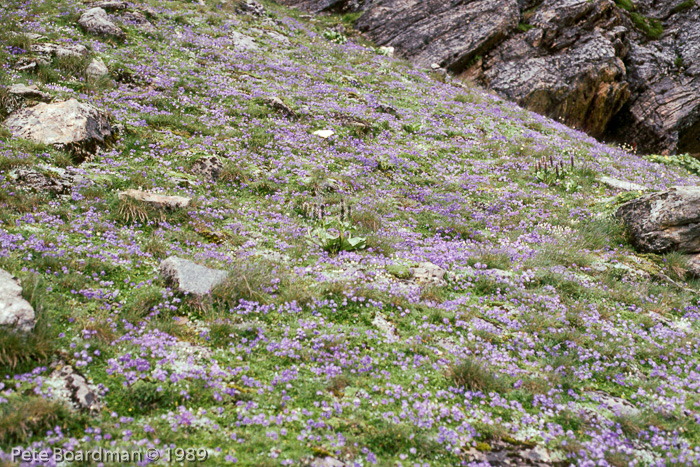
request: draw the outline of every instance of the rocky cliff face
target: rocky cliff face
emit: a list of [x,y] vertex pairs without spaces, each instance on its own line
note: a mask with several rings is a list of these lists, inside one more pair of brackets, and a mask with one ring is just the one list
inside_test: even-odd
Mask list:
[[700,153],[700,9],[691,1],[639,0],[635,2],[603,0],[460,0],[449,2],[430,0],[281,0],[286,4],[314,12],[363,12],[355,26],[378,45],[392,46],[405,57],[424,67],[435,63],[460,77],[473,80],[531,110],[555,118],[600,138],[631,144],[641,151],[661,153],[683,152]]

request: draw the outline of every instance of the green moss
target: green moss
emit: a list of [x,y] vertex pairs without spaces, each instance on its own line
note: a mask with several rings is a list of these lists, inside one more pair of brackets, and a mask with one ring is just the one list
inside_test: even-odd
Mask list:
[[630,15],[633,22],[638,29],[645,33],[646,36],[650,39],[658,39],[663,33],[663,27],[662,23],[658,20],[653,18],[646,17],[633,11]]
[[628,11],[634,11],[636,10],[636,6],[632,0],[615,0],[616,5]]
[[535,26],[530,24],[524,23],[519,23],[517,29],[522,32],[526,32],[530,30],[535,28]]
[[695,0],[687,0],[682,2],[676,6],[671,10],[671,13],[674,14],[682,12],[687,10],[695,6]]

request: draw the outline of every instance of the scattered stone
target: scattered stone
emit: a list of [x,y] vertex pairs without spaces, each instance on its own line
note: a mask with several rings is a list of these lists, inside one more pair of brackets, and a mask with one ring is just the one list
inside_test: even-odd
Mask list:
[[384,317],[381,313],[377,312],[374,317],[372,324],[382,331],[385,334],[387,342],[391,343],[400,341],[400,337],[397,332],[393,324]]
[[194,163],[191,170],[193,174],[199,175],[205,177],[206,179],[216,181],[219,177],[224,166],[222,162],[215,156],[207,156],[199,159]]
[[103,0],[95,2],[89,4],[90,8],[100,8],[109,12],[112,12],[127,9],[128,5],[127,3],[122,1],[116,0]]
[[265,104],[277,110],[279,110],[290,116],[294,116],[296,115],[294,111],[278,97],[274,96],[264,96],[262,99]]
[[265,15],[265,8],[260,4],[254,0],[243,0],[238,4],[237,10],[239,13],[252,15],[257,16],[261,16]]
[[31,331],[34,327],[35,323],[35,313],[33,307],[22,296],[22,288],[16,278],[7,271],[0,269],[0,327],[11,327],[20,331],[27,332]]
[[69,185],[65,184],[63,179],[56,177],[52,177],[33,169],[21,168],[10,173],[10,176],[15,179],[17,184],[26,188],[41,192],[46,191],[56,193],[63,193]]
[[347,467],[347,464],[329,456],[323,458],[314,458],[309,467]]
[[71,366],[60,362],[45,382],[46,386],[52,388],[54,397],[65,401],[70,406],[76,410],[83,410],[95,414],[100,410],[101,406],[95,386],[89,384],[85,377],[79,373]]
[[677,186],[665,191],[646,195],[623,204],[617,211],[617,216],[623,220],[630,234],[633,245],[641,251],[662,254],[672,251],[678,251],[688,253],[700,253],[700,186]]
[[379,104],[376,108],[377,112],[385,113],[393,116],[398,119],[399,118],[400,118],[397,110],[393,107],[387,104]]
[[600,176],[597,180],[602,183],[612,188],[617,189],[623,191],[648,191],[649,189],[645,186],[631,182],[624,181],[616,179],[611,177],[605,176]]
[[149,204],[158,209],[179,209],[188,207],[191,201],[191,198],[176,196],[169,196],[132,189],[130,189],[118,194],[120,199],[128,198]]
[[442,285],[446,285],[444,278],[447,271],[444,269],[430,262],[422,262],[417,266],[412,269],[414,279],[419,283],[442,286]]
[[157,32],[157,28],[151,23],[143,13],[139,11],[133,12],[127,12],[122,15],[122,19],[127,23],[133,24],[140,30],[147,33],[153,34]]
[[390,58],[393,58],[395,54],[395,48],[391,46],[381,46],[378,50],[381,55],[384,55]]
[[615,397],[603,391],[590,391],[585,393],[592,401],[598,403],[605,408],[611,411],[617,415],[628,416],[634,416],[640,414],[640,410],[627,400],[617,397]]
[[234,51],[241,52],[258,50],[259,47],[251,37],[237,32],[238,31],[231,31],[230,33],[233,44]]
[[87,104],[83,104],[74,99],[67,101],[49,104],[41,103],[33,107],[21,109],[14,112],[7,118],[4,124],[15,137],[29,139],[39,143],[50,145],[73,152],[81,161],[95,154],[98,147],[103,146],[112,140],[114,136],[111,129],[108,116],[104,113]]
[[687,261],[688,269],[688,274],[692,277],[696,278],[700,278],[700,254],[696,254],[688,257]]
[[318,130],[314,132],[313,133],[313,134],[320,137],[324,139],[328,139],[336,133],[332,130]]
[[467,451],[468,459],[473,462],[482,462],[486,465],[508,467],[550,467],[553,465],[551,456],[545,448],[539,445],[533,446],[528,443],[524,443],[512,444],[502,440],[491,440],[489,444],[483,443],[485,446],[478,446]]
[[[38,44],[31,44],[30,51],[37,54],[54,57],[74,57],[79,58],[86,57],[89,53],[86,47],[80,44],[62,44],[60,45],[52,43],[36,43]],[[43,64],[48,64],[48,61],[44,61]]]
[[50,95],[39,90],[39,88],[35,85],[26,86],[25,84],[16,84],[7,89],[8,94],[16,96],[25,99],[37,100],[43,102],[48,102],[52,99]]
[[214,288],[225,280],[228,275],[226,271],[208,268],[188,260],[172,256],[160,263],[160,271],[167,282],[177,287],[180,292],[196,296],[200,298],[211,293]]
[[89,65],[86,70],[86,74],[90,79],[97,80],[109,74],[108,68],[100,58],[95,58]]
[[126,36],[124,32],[110,20],[104,9],[98,7],[96,8],[92,8],[83,13],[78,22],[79,25],[89,33],[106,37],[110,37],[118,39],[124,39]]

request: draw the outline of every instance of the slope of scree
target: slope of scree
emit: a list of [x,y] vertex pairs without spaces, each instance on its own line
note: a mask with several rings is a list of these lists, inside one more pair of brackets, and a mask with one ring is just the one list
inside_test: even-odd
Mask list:
[[67,446],[74,450],[185,448],[203,465],[425,466],[486,465],[689,465],[700,462],[698,281],[691,277],[685,255],[636,253],[614,213],[620,205],[653,190],[700,184],[691,160],[675,157],[640,158],[476,89],[444,82],[444,76],[383,55],[383,50],[342,33],[353,17],[312,18],[269,2],[175,1],[81,3],[74,1],[9,0],[0,13],[0,118],[13,124],[0,126],[0,269],[4,270],[0,314],[20,306],[23,329],[10,329],[11,315],[0,318],[0,459],[11,466],[13,450],[30,454]]

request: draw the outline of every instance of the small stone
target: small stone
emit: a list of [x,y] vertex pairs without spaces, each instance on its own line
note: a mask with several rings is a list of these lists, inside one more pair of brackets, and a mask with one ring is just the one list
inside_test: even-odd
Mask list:
[[260,4],[254,0],[243,0],[238,4],[237,10],[239,13],[252,15],[257,16],[261,16],[265,15],[265,8]]
[[7,89],[8,94],[14,95],[20,97],[24,99],[28,99],[37,100],[44,102],[48,102],[52,99],[50,95],[39,90],[39,88],[35,85],[27,86],[24,84],[16,84]]
[[190,294],[200,298],[211,293],[214,288],[225,280],[228,274],[225,270],[212,269],[182,258],[172,256],[161,262],[159,269],[166,281],[176,287],[182,293]]
[[224,167],[222,162],[216,156],[207,156],[199,159],[194,163],[191,170],[193,174],[199,175],[209,180],[217,181]]
[[395,117],[395,118],[399,118],[398,111],[393,107],[387,104],[379,104],[376,108],[377,111],[383,113],[391,115]]
[[444,278],[447,271],[444,269],[430,262],[420,262],[418,267],[412,268],[413,276],[417,282],[426,284],[441,285],[445,284]]
[[277,110],[279,110],[288,115],[293,116],[295,115],[295,112],[286,104],[278,97],[274,96],[264,96],[262,99],[265,104]]
[[383,46],[378,49],[380,54],[386,56],[390,58],[393,58],[395,54],[395,48],[391,46]]
[[436,70],[440,69],[441,68],[439,64],[435,63],[432,63],[431,65],[431,69]]
[[62,193],[66,190],[67,186],[62,180],[56,177],[50,177],[34,169],[20,168],[10,173],[10,176],[16,180],[17,184],[26,188],[40,192],[45,191],[56,193]]
[[115,0],[103,0],[101,1],[94,2],[89,5],[92,8],[101,8],[104,10],[111,12],[127,9],[128,6],[126,2]]
[[46,380],[45,384],[52,389],[53,396],[66,402],[73,408],[77,410],[83,410],[95,414],[100,410],[101,406],[96,389],[93,385],[89,384],[85,377],[74,370],[74,368],[61,362]]
[[100,58],[95,58],[89,65],[86,70],[86,74],[90,79],[97,80],[109,74],[109,70],[104,63]]
[[605,176],[600,176],[597,180],[601,183],[613,188],[623,191],[648,191],[649,189],[645,186],[631,182],[624,181],[616,179],[611,177]]
[[133,189],[130,189],[118,194],[120,199],[129,198],[152,205],[154,207],[160,209],[176,209],[185,208],[189,206],[191,199],[186,197],[162,195]]
[[329,456],[323,458],[316,458],[311,462],[310,467],[347,467],[347,464]]
[[96,8],[92,8],[83,13],[78,22],[79,25],[88,32],[92,34],[119,39],[123,39],[126,37],[125,33],[110,20],[105,10],[98,7]]
[[688,270],[688,274],[692,277],[696,278],[700,278],[700,254],[696,254],[694,255],[690,255],[687,260]]
[[5,270],[0,269],[0,327],[11,327],[19,331],[28,332],[34,328],[35,322],[35,313],[33,307],[22,296],[22,287],[14,276]]
[[233,44],[233,49],[238,52],[253,51],[258,49],[258,46],[252,38],[246,35],[239,33],[236,31],[231,31],[230,34]]
[[148,20],[145,14],[139,11],[133,12],[127,12],[122,15],[122,18],[127,24],[130,23],[136,26],[140,30],[152,34],[157,32],[157,28]]
[[320,137],[324,139],[328,139],[336,133],[332,130],[318,130],[314,132],[313,133],[313,134]]
[[399,341],[400,337],[397,332],[393,324],[384,317],[381,313],[377,312],[374,317],[372,324],[379,329],[385,334],[387,342],[391,343]]
[[590,391],[585,393],[593,403],[596,403],[618,415],[627,416],[634,416],[640,414],[640,410],[627,400],[614,396],[602,391]]

